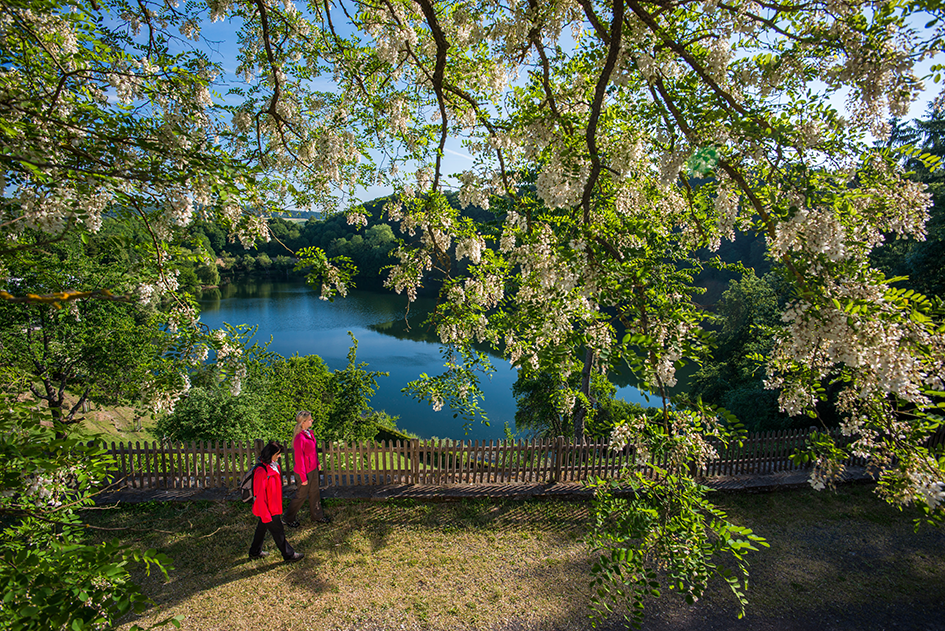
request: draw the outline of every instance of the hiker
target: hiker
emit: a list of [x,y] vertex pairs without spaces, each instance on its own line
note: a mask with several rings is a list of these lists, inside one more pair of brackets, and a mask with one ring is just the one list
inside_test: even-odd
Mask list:
[[300,525],[296,517],[303,502],[308,498],[310,515],[313,522],[328,523],[332,520],[325,514],[321,505],[319,472],[320,468],[317,451],[317,442],[310,428],[313,421],[311,413],[303,410],[297,413],[293,444],[295,465],[294,470],[298,483],[298,487],[286,513],[283,517],[284,524],[289,527],[296,528]]
[[258,464],[253,472],[253,488],[254,498],[252,511],[259,519],[249,553],[249,559],[263,558],[269,554],[261,549],[266,531],[271,532],[276,545],[286,562],[294,562],[303,558],[304,554],[295,551],[286,540],[281,516],[283,503],[282,494],[282,480],[278,460],[283,451],[282,445],[275,441],[270,441],[261,451]]

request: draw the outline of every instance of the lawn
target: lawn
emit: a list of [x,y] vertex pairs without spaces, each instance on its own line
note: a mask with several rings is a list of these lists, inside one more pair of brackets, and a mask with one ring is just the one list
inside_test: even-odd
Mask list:
[[[168,582],[161,576],[137,577],[156,605],[125,625],[150,623],[172,615],[185,614],[185,630],[326,629],[589,629],[588,609],[591,554],[583,542],[591,506],[582,502],[476,500],[449,503],[330,501],[327,507],[335,522],[288,531],[290,542],[307,556],[300,564],[284,564],[269,539],[267,559],[251,561],[246,556],[255,521],[246,505],[230,502],[149,503],[90,511],[87,519],[94,527],[130,529],[97,532],[168,553],[176,563]],[[945,530],[926,527],[913,531],[913,512],[902,512],[878,502],[867,485],[851,485],[834,493],[799,490],[765,494],[719,494],[714,498],[737,522],[750,526],[772,544],[753,555],[748,617],[737,621],[735,604],[720,584],[692,607],[670,593],[648,604],[647,629],[940,629],[945,621],[940,606],[945,589]],[[617,629],[619,619],[611,619],[602,626]]]

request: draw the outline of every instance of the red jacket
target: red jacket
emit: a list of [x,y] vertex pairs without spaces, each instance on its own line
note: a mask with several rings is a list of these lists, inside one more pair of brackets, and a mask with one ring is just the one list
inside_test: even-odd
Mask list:
[[[319,462],[317,452],[317,442],[310,430],[305,430],[295,435],[293,443],[294,461],[295,459],[294,473],[297,477],[300,485],[306,482],[308,473],[319,469]],[[316,478],[316,484],[319,482]]]
[[[274,516],[281,515],[283,511],[282,490],[282,482],[281,473],[272,469],[269,465],[254,468],[253,483],[254,500],[252,508],[252,513],[260,518],[265,523],[271,522]],[[278,464],[274,462],[276,469],[278,469]]]

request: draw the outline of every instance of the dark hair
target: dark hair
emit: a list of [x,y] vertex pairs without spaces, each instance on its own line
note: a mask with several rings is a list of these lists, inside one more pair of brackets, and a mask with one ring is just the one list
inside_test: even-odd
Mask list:
[[271,441],[260,451],[259,461],[265,464],[270,464],[274,456],[279,453],[284,451],[283,446],[277,441]]

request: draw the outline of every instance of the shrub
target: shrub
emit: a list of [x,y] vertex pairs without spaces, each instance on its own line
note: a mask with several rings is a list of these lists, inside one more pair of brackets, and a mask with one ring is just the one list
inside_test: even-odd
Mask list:
[[242,441],[273,437],[263,415],[265,401],[254,392],[246,392],[234,397],[228,390],[218,386],[192,388],[177,404],[172,413],[158,420],[154,431],[159,437],[177,441]]

